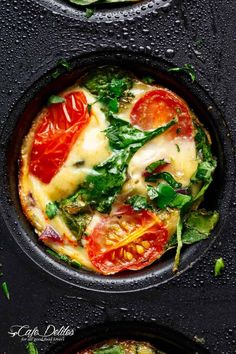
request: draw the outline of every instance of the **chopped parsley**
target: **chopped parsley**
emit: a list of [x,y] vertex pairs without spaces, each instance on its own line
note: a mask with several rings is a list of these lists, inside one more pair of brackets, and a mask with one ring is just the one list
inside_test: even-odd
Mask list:
[[2,283],[2,290],[5,296],[9,301],[10,299],[10,295],[7,283],[6,281]]
[[57,68],[52,72],[51,77],[55,79],[59,77],[62,73],[60,69],[65,69],[66,71],[70,71],[72,67],[71,66],[71,65],[67,60],[62,58],[62,59],[59,60],[57,64],[58,68]]
[[60,71],[57,69],[53,71],[51,75],[52,77],[52,78],[56,79],[57,78],[61,75]]
[[166,160],[162,159],[159,160],[154,162],[147,166],[145,170],[146,170],[146,172],[150,173],[154,172],[157,168],[165,165],[169,163]]
[[59,58],[58,65],[59,66],[60,66],[64,68],[68,71],[70,71],[72,69],[71,64],[68,62],[69,61],[63,58],[61,58],[60,60]]
[[176,235],[177,237],[177,247],[176,251],[175,258],[173,266],[173,272],[176,272],[178,269],[180,261],[180,255],[183,244],[182,237],[183,224],[181,218],[180,218],[177,225]]
[[151,175],[146,177],[145,180],[149,182],[155,182],[160,179],[162,179],[166,181],[170,186],[176,189],[181,187],[182,185],[182,184],[176,181],[172,175],[168,172],[162,172],[158,173],[155,173]]
[[57,215],[58,211],[58,206],[56,202],[50,202],[48,203],[47,203],[45,212],[49,219],[52,219]]
[[142,78],[142,81],[147,84],[153,84],[155,81],[155,79],[150,76],[146,76]]
[[127,199],[126,204],[128,204],[132,206],[133,210],[137,211],[144,210],[153,210],[153,207],[149,203],[147,199],[147,197],[139,195],[135,195],[133,196],[128,198],[128,201]]
[[33,342],[28,342],[26,346],[26,348],[28,352],[28,354],[38,354],[38,350],[35,343]]
[[193,83],[196,79],[196,75],[194,67],[192,64],[185,64],[181,67],[176,67],[168,69],[169,72],[184,72],[189,75]]
[[148,195],[149,197],[159,209],[164,209],[167,207],[181,209],[192,200],[191,196],[179,193],[178,193],[169,185],[164,183],[160,183],[157,187],[155,187],[148,185],[147,188]]
[[70,265],[76,266],[76,267],[80,268],[83,266],[77,261],[73,260],[67,256],[65,255],[61,255],[51,249],[47,248],[46,251],[47,253],[60,260],[69,264]]
[[180,152],[180,148],[178,144],[175,144],[176,146],[177,151]]
[[222,257],[219,258],[215,261],[214,272],[215,277],[220,276],[222,272],[225,267],[224,261]]
[[86,8],[85,13],[85,17],[90,18],[94,13],[94,9],[90,8]]
[[129,91],[133,85],[133,81],[129,75],[123,70],[120,70],[114,67],[107,67],[100,69],[96,70],[88,75],[87,76],[82,83],[89,91],[97,97],[97,101],[101,102],[107,110],[113,113],[117,113],[119,109],[121,101],[127,99],[130,95]]

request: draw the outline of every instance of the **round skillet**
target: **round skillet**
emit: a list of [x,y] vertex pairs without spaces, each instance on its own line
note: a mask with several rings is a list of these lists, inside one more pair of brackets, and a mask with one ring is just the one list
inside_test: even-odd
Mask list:
[[80,351],[101,342],[108,340],[112,338],[124,340],[133,340],[149,342],[151,344],[157,349],[163,351],[167,354],[205,354],[210,353],[200,345],[182,334],[166,327],[155,324],[132,322],[109,322],[102,325],[100,324],[96,326],[78,331],[73,337],[69,338],[64,342],[53,346],[47,354],[76,354]]
[[[10,114],[9,121],[1,137],[1,144],[3,148],[0,155],[0,168],[3,173],[3,178],[0,186],[1,200],[1,205],[4,217],[14,239],[30,258],[43,269],[57,278],[75,286],[97,291],[110,292],[127,292],[152,287],[167,281],[181,273],[193,265],[204,253],[210,246],[222,229],[225,223],[232,194],[233,184],[230,171],[234,171],[233,152],[226,123],[218,109],[206,92],[196,83],[192,84],[187,78],[183,80],[167,71],[169,67],[168,63],[146,56],[123,52],[100,52],[87,56],[76,57],[71,59],[72,69],[55,80],[51,76],[53,68],[30,88],[26,89],[25,93]],[[218,160],[218,166],[214,178],[214,182],[207,193],[206,209],[219,210],[221,219],[209,239],[200,243],[184,249],[182,253],[180,272],[175,276],[172,271],[172,265],[174,253],[169,252],[159,261],[144,269],[136,272],[126,272],[112,276],[104,276],[92,273],[82,269],[76,270],[47,255],[43,246],[38,242],[37,237],[23,213],[19,202],[18,191],[18,163],[19,153],[23,138],[27,133],[35,116],[50,95],[63,89],[75,82],[78,77],[93,68],[105,64],[120,65],[135,72],[137,75],[150,74],[156,78],[157,82],[169,88],[185,99],[210,132],[213,142],[213,151]]]

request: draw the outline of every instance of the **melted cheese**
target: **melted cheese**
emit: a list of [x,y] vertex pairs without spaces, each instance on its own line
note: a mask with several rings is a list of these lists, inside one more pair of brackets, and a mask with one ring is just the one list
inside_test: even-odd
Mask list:
[[[176,180],[182,184],[184,188],[189,185],[191,177],[195,173],[198,163],[196,156],[195,140],[189,140],[178,138],[171,141],[165,137],[165,134],[164,134],[153,139],[138,150],[132,158],[129,164],[128,171],[129,179],[123,187],[123,193],[129,193],[133,190],[137,193],[146,194],[146,186],[143,175],[145,169],[150,163],[163,159],[170,163],[165,167],[165,171],[170,172]],[[176,145],[178,145],[179,151]]]

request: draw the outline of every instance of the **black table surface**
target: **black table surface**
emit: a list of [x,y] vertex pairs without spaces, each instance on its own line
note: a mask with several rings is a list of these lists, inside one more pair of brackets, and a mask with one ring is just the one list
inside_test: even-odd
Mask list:
[[[209,93],[225,117],[235,146],[236,134],[235,113],[236,109],[235,100],[236,95],[235,80],[236,3],[229,0],[208,0],[202,1],[181,0],[165,1],[165,8],[147,8],[126,17],[122,15],[109,18],[96,14],[88,20],[82,13],[78,16],[60,11],[53,11],[32,0],[1,0],[0,5],[0,105],[1,109],[0,130],[6,124],[10,110],[28,87],[44,74],[48,69],[55,66],[59,58],[108,48],[127,49],[134,52],[146,53],[155,57],[168,60],[170,64],[179,66],[191,62],[196,68],[197,80]],[[26,354],[25,343],[18,337],[11,338],[8,333],[12,325],[27,325],[31,328],[43,328],[49,324],[59,327],[68,325],[72,328],[81,328],[106,321],[132,320],[153,321],[177,330],[191,338],[198,336],[211,353],[236,353],[235,333],[236,329],[235,250],[235,236],[236,202],[232,201],[227,222],[220,236],[200,261],[180,276],[158,287],[133,293],[119,294],[103,294],[72,287],[45,273],[24,254],[12,238],[1,217],[0,224],[0,259],[3,275],[0,280],[7,281],[11,297],[10,302],[1,294],[0,307],[0,353],[15,354]],[[221,277],[215,278],[213,274],[214,260],[222,256],[225,261],[225,269]],[[41,354],[52,345],[45,341],[37,344]],[[53,1],[47,0],[53,7]]]

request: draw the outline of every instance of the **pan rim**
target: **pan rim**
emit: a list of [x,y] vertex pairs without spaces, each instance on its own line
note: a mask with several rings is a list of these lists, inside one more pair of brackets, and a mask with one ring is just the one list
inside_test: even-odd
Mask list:
[[140,0],[136,2],[129,2],[124,4],[120,3],[112,4],[108,5],[104,4],[99,5],[95,4],[88,5],[89,7],[96,8],[96,10],[93,15],[89,18],[85,17],[85,12],[86,6],[84,6],[73,4],[68,0],[32,0],[35,2],[44,8],[45,8],[60,15],[85,22],[113,22],[130,19],[148,14],[149,12],[155,13],[160,10],[168,8],[169,6],[174,0]]
[[[155,346],[158,341],[165,345],[175,345],[175,354],[181,353],[178,351],[183,349],[179,347],[184,343],[184,350],[188,350],[190,349],[195,350],[200,354],[205,354],[210,353],[204,347],[186,335],[170,327],[156,322],[138,321],[126,321],[109,321],[82,328],[81,330],[77,330],[72,338],[68,337],[65,342],[54,345],[50,349],[50,353],[55,354],[71,354],[70,350],[82,350],[89,347],[110,339],[127,340],[138,340],[150,343]],[[68,349],[68,344],[71,347]],[[61,349],[66,351],[61,351]],[[45,353],[49,354],[49,352]]]

